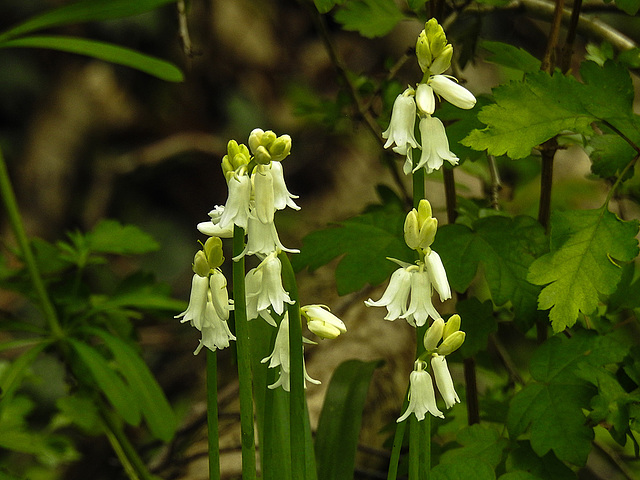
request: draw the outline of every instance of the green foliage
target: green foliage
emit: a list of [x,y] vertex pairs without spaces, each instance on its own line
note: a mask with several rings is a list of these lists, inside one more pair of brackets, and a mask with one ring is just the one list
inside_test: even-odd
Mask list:
[[525,73],[529,73],[536,72],[540,70],[541,61],[536,58],[525,50],[502,42],[484,41],[479,45],[493,54],[485,58],[486,61],[521,71]]
[[507,458],[506,465],[508,473],[500,477],[500,480],[522,478],[527,480],[531,477],[542,480],[568,480],[576,477],[575,473],[562,462],[550,451],[542,457],[538,456],[532,449],[529,441],[524,440],[517,441],[511,449]]
[[507,424],[511,438],[517,438],[529,428],[531,445],[537,456],[543,456],[552,450],[559,459],[578,465],[584,465],[591,447],[594,432],[586,423],[583,409],[589,408],[591,399],[597,392],[592,385],[581,377],[599,371],[602,366],[622,361],[627,351],[620,343],[620,339],[611,335],[599,336],[590,332],[579,331],[571,338],[553,337],[546,341],[536,352],[531,360],[530,370],[533,380],[517,393],[511,402]]
[[390,32],[404,16],[396,4],[394,0],[348,0],[343,7],[338,10],[335,14],[336,21],[343,25],[344,30],[355,31],[368,38],[371,38],[383,36]]
[[301,253],[291,260],[296,272],[307,266],[312,271],[328,263],[335,258],[343,255],[336,269],[336,284],[338,293],[342,295],[358,290],[368,283],[374,285],[382,283],[398,266],[385,258],[390,257],[411,261],[413,254],[404,242],[403,229],[405,213],[398,198],[387,197],[390,201],[384,205],[371,208],[362,215],[346,220],[324,230],[315,231],[304,238]]
[[497,322],[494,316],[492,302],[488,300],[482,303],[476,297],[472,297],[457,302],[456,308],[462,319],[461,328],[466,334],[465,341],[459,350],[463,358],[470,358],[478,353],[487,349],[488,339],[489,335],[497,331]]
[[320,417],[316,436],[315,447],[318,470],[318,478],[329,480],[347,480],[353,478],[355,464],[355,457],[360,431],[363,409],[369,386],[374,370],[382,365],[380,361],[366,362],[355,360],[349,360],[342,363],[333,373],[327,392]]
[[523,81],[514,81],[494,89],[495,105],[484,106],[477,118],[488,126],[482,130],[474,130],[461,143],[477,150],[487,150],[489,154],[498,155],[506,154],[513,159],[523,158],[529,155],[531,149],[562,132],[569,131],[589,136],[594,134],[590,123],[599,120],[605,120],[635,139],[639,133],[637,117],[632,114],[633,88],[628,71],[619,65],[609,61],[602,67],[592,62],[583,62],[580,72],[585,83],[580,83],[572,77],[566,77],[557,72],[551,76],[541,71],[527,74]]
[[638,255],[638,245],[635,237],[638,232],[638,222],[623,222],[604,207],[596,210],[586,210],[559,212],[554,212],[551,219],[551,247],[549,252],[530,265],[528,280],[537,285],[546,285],[540,293],[538,303],[540,309],[550,309],[550,318],[554,331],[558,332],[574,325],[580,312],[586,315],[593,313],[598,304],[599,295],[609,295],[615,292],[616,287],[621,278],[622,271],[617,262],[629,262]]
[[[592,163],[591,171],[602,178],[610,178],[619,175],[634,157],[636,153],[628,142],[618,135],[610,134],[605,134],[601,135],[595,135],[590,138],[588,144],[593,151],[590,156]],[[627,178],[633,177],[633,171],[631,171]]]
[[[635,15],[640,8],[640,0],[616,0],[615,5],[621,10],[630,15]],[[610,3],[611,0],[606,0],[606,3]]]
[[530,217],[520,216],[512,219],[504,216],[491,216],[475,220],[472,229],[464,225],[454,224],[440,227],[432,248],[441,255],[452,288],[459,292],[465,292],[474,278],[480,264],[496,305],[501,305],[511,301],[516,318],[523,325],[529,325],[534,318],[536,301],[540,289],[527,280],[527,270],[530,264],[546,250],[546,242],[542,228]]
[[[440,461],[442,465],[453,464],[470,463],[476,467],[481,466],[480,471],[487,470],[485,466],[489,466],[492,473],[502,461],[503,454],[509,442],[504,438],[502,438],[499,432],[492,428],[476,424],[465,428],[459,431],[457,435],[457,441],[461,447],[448,450],[441,456]],[[496,478],[494,474],[492,478]]]
[[330,11],[335,5],[342,4],[346,1],[344,0],[314,0],[314,3],[316,7],[320,13],[326,13]]

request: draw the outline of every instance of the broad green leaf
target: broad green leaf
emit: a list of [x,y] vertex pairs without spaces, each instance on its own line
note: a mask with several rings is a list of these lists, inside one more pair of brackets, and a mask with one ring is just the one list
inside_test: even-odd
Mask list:
[[99,352],[92,347],[78,340],[72,339],[67,340],[77,354],[83,366],[87,368],[98,386],[121,417],[128,423],[132,425],[139,425],[141,417],[140,413],[141,406],[133,397],[133,393],[123,380],[109,364],[108,360]]
[[615,2],[617,7],[621,10],[630,15],[636,15],[636,14],[640,8],[640,0],[616,0]]
[[505,43],[493,41],[482,41],[480,46],[493,54],[486,58],[485,61],[522,71],[527,73],[536,72],[540,70],[541,61],[523,49]]
[[88,56],[109,62],[133,68],[166,81],[181,82],[184,78],[182,72],[173,64],[164,60],[144,54],[131,49],[99,41],[72,37],[49,35],[51,36],[33,36],[17,38],[0,43],[0,48],[41,48],[57,50]]
[[159,249],[159,244],[149,235],[133,225],[123,225],[115,220],[103,220],[93,228],[93,230],[86,235],[88,245],[91,250],[99,253],[120,254],[124,255],[133,254],[141,254],[151,252]]
[[[510,451],[506,463],[506,467],[509,472],[526,471],[533,475],[535,479],[546,480],[568,480],[576,477],[575,473],[556,457],[551,451],[540,458],[532,449],[529,441],[524,440],[516,442],[514,447]],[[504,480],[501,476],[499,480]]]
[[447,450],[441,457],[440,462],[444,464],[449,463],[464,463],[470,460],[481,462],[485,462],[495,469],[502,462],[503,453],[508,444],[507,438],[502,438],[499,432],[492,428],[477,424],[465,428],[459,431],[457,435],[457,441],[463,447]]
[[590,124],[597,119],[585,109],[578,97],[581,84],[571,77],[566,77],[558,73],[551,76],[541,71],[527,75],[523,81],[513,81],[506,85],[499,86],[492,91],[496,104],[483,107],[477,118],[488,126],[482,130],[474,130],[461,143],[477,150],[487,150],[489,154],[496,155],[505,154],[514,159],[523,158],[529,155],[532,149],[561,132],[567,130],[578,133],[591,134],[592,130]]
[[441,256],[451,285],[457,292],[464,292],[469,286],[476,274],[477,268],[481,264],[494,301],[499,306],[511,300],[517,317],[528,322],[534,318],[539,287],[527,282],[527,270],[532,261],[545,251],[545,237],[542,229],[536,221],[530,217],[521,216],[511,219],[500,215],[478,219],[473,225],[473,230],[463,225],[454,224],[441,227],[438,231],[433,247]]
[[545,456],[551,449],[559,459],[578,465],[584,465],[594,436],[592,428],[587,425],[583,409],[588,409],[591,399],[596,392],[591,384],[576,374],[589,366],[597,367],[621,361],[625,354],[625,350],[619,348],[619,342],[612,336],[599,336],[590,332],[579,331],[570,338],[555,336],[546,341],[535,353],[531,361],[530,369],[533,381],[525,386],[511,401],[507,423],[511,439],[515,439],[529,428],[531,445],[537,456]]
[[545,285],[538,298],[538,309],[545,310],[551,308],[550,318],[554,331],[558,332],[574,325],[580,312],[588,316],[597,308],[599,295],[609,295],[615,292],[617,284],[620,280],[622,271],[617,262],[629,262],[638,255],[638,244],[635,237],[638,232],[638,223],[622,221],[604,207],[596,210],[557,211],[552,214],[551,223],[551,251],[530,264],[528,280],[537,285]]
[[628,69],[623,66],[612,61],[608,61],[602,66],[588,60],[580,65],[580,74],[585,84],[579,84],[578,95],[583,104],[586,111],[601,119],[615,119],[619,117],[625,117],[632,114],[632,107],[634,96],[634,87]]
[[[636,153],[629,143],[619,136],[614,134],[605,134],[603,135],[594,135],[589,139],[588,144],[593,150],[590,156],[592,163],[591,169],[593,173],[602,178],[610,178],[618,175],[634,157]],[[631,171],[629,178],[633,175]]]
[[404,243],[403,229],[405,214],[401,206],[390,202],[384,206],[345,221],[335,226],[314,232],[304,237],[300,255],[293,256],[292,263],[296,272],[307,266],[312,271],[328,263],[335,258],[344,255],[336,269],[336,284],[338,293],[342,295],[358,290],[366,284],[376,285],[385,281],[398,266],[385,257],[391,257],[411,262],[414,253]]
[[319,421],[316,435],[315,448],[318,470],[318,478],[325,480],[348,480],[353,478],[354,472],[356,451],[359,437],[363,410],[373,371],[380,366],[381,361],[364,362],[357,360],[347,360],[340,365],[333,374],[328,387]]
[[464,359],[474,356],[478,352],[487,350],[488,338],[490,334],[497,331],[497,321],[493,314],[493,306],[490,300],[481,303],[475,296],[458,302],[457,301],[456,308],[461,317],[461,328],[466,334],[465,341],[459,350]]
[[521,471],[514,471],[501,475],[497,480],[541,480],[540,477],[534,475],[528,472],[520,470]]
[[0,34],[0,42],[13,37],[38,30],[51,27],[91,21],[99,21],[126,17],[146,12],[168,3],[172,3],[177,0],[138,0],[134,1],[128,0],[84,0],[57,8],[35,16],[12,28]]
[[389,33],[404,16],[396,4],[394,0],[350,0],[346,5],[338,10],[335,14],[335,18],[338,23],[342,24],[344,29],[350,31],[357,31],[363,36],[369,38],[380,37]]
[[91,329],[91,332],[102,339],[112,353],[115,361],[120,372],[126,380],[131,394],[130,402],[135,402],[139,407],[151,432],[155,437],[167,442],[173,437],[176,427],[176,421],[174,413],[158,383],[140,356],[128,345],[118,338],[98,329]]
[[477,119],[478,112],[485,106],[491,103],[487,96],[478,96],[476,105],[472,109],[464,110],[456,107],[448,102],[442,102],[438,110],[437,115],[446,125],[447,137],[449,140],[451,149],[460,159],[462,164],[466,160],[474,161],[485,156],[484,152],[479,152],[468,147],[461,143],[464,138],[473,130],[483,128],[484,124]]

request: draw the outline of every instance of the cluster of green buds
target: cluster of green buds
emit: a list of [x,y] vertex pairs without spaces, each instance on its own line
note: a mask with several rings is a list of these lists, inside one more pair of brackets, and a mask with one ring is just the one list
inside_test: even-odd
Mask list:
[[251,160],[251,156],[249,150],[245,144],[239,144],[234,140],[229,140],[227,147],[227,153],[223,158],[221,164],[224,175],[227,181],[237,172],[239,172],[243,167],[247,168]]
[[249,147],[254,155],[256,163],[266,165],[273,161],[279,162],[283,160],[290,154],[291,148],[291,137],[287,134],[277,137],[275,133],[271,130],[263,131],[259,129],[254,129],[249,136]]
[[432,324],[427,330],[424,337],[425,355],[428,356],[438,355],[445,356],[450,354],[457,350],[464,342],[466,336],[465,332],[460,330],[461,319],[458,314],[453,314],[446,323],[442,318],[434,320]]
[[453,53],[453,47],[448,42],[444,30],[434,17],[425,23],[425,27],[419,35],[416,45],[416,52],[420,68],[424,72],[426,77],[443,73],[450,67]]
[[197,252],[194,258],[193,269],[194,272],[202,277],[206,277],[213,271],[221,266],[224,262],[223,248],[221,239],[217,237],[210,237],[205,242],[202,249]]
[[432,209],[430,204],[426,199],[422,199],[419,203],[418,207],[411,210],[406,216],[404,226],[404,238],[406,243],[411,249],[419,251],[428,251],[435,238],[437,230],[438,223],[437,219],[432,216]]

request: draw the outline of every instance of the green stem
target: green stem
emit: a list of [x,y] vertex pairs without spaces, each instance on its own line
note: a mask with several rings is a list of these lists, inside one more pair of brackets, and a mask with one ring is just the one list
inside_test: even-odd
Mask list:
[[409,471],[408,480],[420,480],[420,467],[421,447],[420,438],[421,422],[419,422],[413,413],[409,418]]
[[56,339],[62,339],[64,334],[59,322],[58,317],[44,284],[23,225],[22,218],[20,214],[12,185],[10,181],[5,161],[0,149],[0,194],[4,202],[14,234],[31,279],[36,294],[52,335]]
[[142,460],[124,432],[118,420],[113,413],[105,405],[99,405],[106,432],[106,435],[112,446],[128,477],[132,480],[154,480],[157,478],[149,472],[146,465]]
[[207,349],[207,407],[209,462],[209,480],[220,480],[220,461],[219,442],[218,419],[217,379],[217,353]]
[[421,424],[421,431],[420,446],[422,454],[421,469],[421,479],[426,480],[430,479],[431,461],[431,415],[427,414]]
[[[244,255],[237,260],[233,262],[233,282],[234,314],[236,333],[236,343],[238,368],[241,434],[243,480],[253,480],[257,479],[254,434],[254,418],[252,388],[251,358],[250,356],[251,348],[246,308],[245,283],[245,268]],[[239,256],[244,250],[244,238],[245,234],[242,228],[235,226],[233,240],[233,257]]]
[[290,435],[292,479],[306,479],[305,442],[305,403],[302,336],[300,306],[297,285],[293,268],[286,253],[282,252],[279,255],[282,265],[283,285],[294,304],[288,305],[289,323],[290,384]]
[[[419,204],[420,200],[425,199],[426,192],[425,183],[425,171],[422,167],[416,171],[412,174],[413,192],[413,207],[417,209]],[[419,154],[416,156],[414,151],[415,160],[414,158],[414,168],[416,165],[416,163],[419,159]]]

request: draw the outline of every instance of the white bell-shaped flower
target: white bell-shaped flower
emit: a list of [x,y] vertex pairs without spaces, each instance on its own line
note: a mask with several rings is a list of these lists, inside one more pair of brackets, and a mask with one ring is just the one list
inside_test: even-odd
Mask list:
[[252,176],[254,187],[254,198],[255,204],[253,213],[263,224],[272,223],[274,219],[275,208],[274,201],[274,183],[270,165],[257,165]]
[[221,238],[233,238],[233,223],[231,223],[224,229],[220,227],[220,220],[224,211],[224,206],[216,205],[209,213],[210,221],[198,223],[197,228],[203,234],[210,236],[215,236]]
[[435,251],[431,250],[426,254],[424,260],[426,269],[428,273],[432,285],[439,294],[441,302],[451,298],[451,289],[447,277],[446,271],[439,255]]
[[416,89],[415,99],[418,109],[422,112],[429,115],[433,114],[435,110],[435,97],[434,92],[431,86],[426,83],[421,83]]
[[194,352],[194,355],[198,354],[203,347],[206,347],[212,351],[227,348],[230,340],[236,340],[236,338],[230,331],[226,321],[218,317],[213,303],[210,299],[206,305],[204,319],[202,325],[202,338],[199,345]]
[[288,206],[289,207],[295,210],[300,210],[300,207],[293,200],[299,197],[289,192],[284,179],[283,167],[280,162],[275,161],[271,163],[271,171],[273,179],[274,201],[274,205],[276,209],[281,210]]
[[333,339],[337,337],[342,333],[346,333],[346,327],[342,320],[330,312],[329,308],[323,305],[307,305],[300,308],[302,314],[307,320],[307,325],[310,331],[322,338]]
[[452,378],[448,368],[445,356],[434,354],[431,359],[431,365],[437,387],[445,402],[446,408],[450,408],[456,403],[460,403],[460,400],[455,390]]
[[281,272],[282,266],[278,254],[274,251],[269,255],[256,267],[248,272],[245,280],[247,303],[247,310],[248,318],[255,318],[259,315],[263,317],[269,323],[275,326],[275,323],[268,311],[269,307],[278,315],[283,315],[286,303],[291,304],[295,303],[291,299],[287,291],[282,286]]
[[275,225],[273,222],[265,224],[260,221],[256,218],[250,217],[247,224],[247,243],[243,251],[237,256],[232,258],[235,262],[246,255],[260,254],[266,256],[275,251],[285,251],[291,253],[299,253],[299,250],[286,248],[281,242],[277,233]]
[[408,308],[404,314],[399,317],[406,319],[409,324],[413,326],[421,326],[425,324],[426,320],[430,317],[434,320],[441,317],[434,307],[431,300],[432,294],[432,286],[428,272],[422,268],[417,271],[413,271],[411,275],[411,286],[410,303]]
[[444,418],[443,414],[438,408],[436,402],[435,393],[430,375],[424,369],[424,362],[418,361],[414,370],[410,375],[409,404],[407,409],[400,418],[396,419],[398,423],[404,421],[413,413],[416,417],[418,421],[423,421],[427,412],[436,417]]
[[422,152],[420,160],[413,170],[414,172],[423,167],[425,168],[427,174],[441,168],[444,160],[446,160],[453,165],[457,165],[459,160],[457,156],[449,150],[449,143],[444,126],[438,118],[430,116],[426,116],[420,120],[419,127],[422,143]]
[[406,312],[408,300],[411,289],[411,279],[412,275],[407,267],[401,267],[394,272],[391,277],[388,285],[381,298],[377,301],[369,299],[364,302],[366,306],[373,307],[386,307],[388,312],[384,318],[391,321],[397,319]]
[[209,280],[209,285],[211,294],[212,302],[218,317],[225,321],[228,320],[230,310],[233,310],[233,305],[230,301],[228,295],[226,278],[220,270],[216,269],[211,274]]
[[235,174],[228,180],[228,190],[229,188],[228,198],[218,224],[220,228],[224,229],[234,224],[246,230],[248,221],[250,209],[250,204],[252,189],[252,182],[248,175],[244,174]]
[[435,93],[457,107],[464,109],[472,109],[476,103],[476,98],[470,91],[455,81],[444,75],[434,75],[429,78],[428,83]]
[[382,137],[387,140],[383,148],[387,148],[394,144],[404,152],[409,147],[417,148],[418,144],[414,135],[414,129],[416,117],[416,104],[410,89],[408,89],[402,94],[398,95],[393,106],[390,124],[387,130],[382,133]]
[[193,274],[189,303],[187,309],[183,312],[173,318],[181,318],[181,323],[189,322],[200,331],[205,313],[205,309],[208,297],[209,284],[209,280],[207,276],[201,276],[197,274]]

